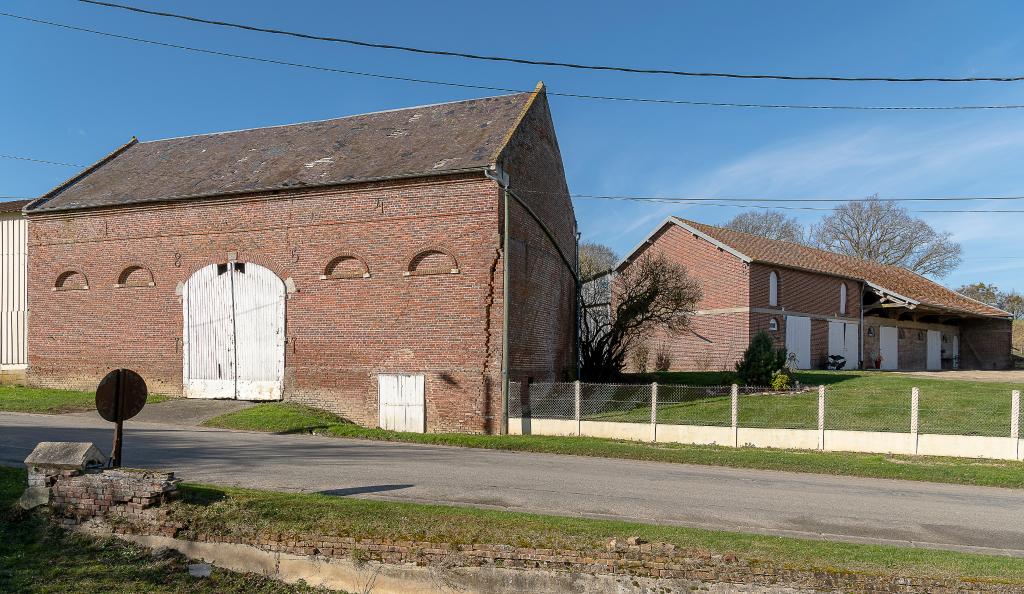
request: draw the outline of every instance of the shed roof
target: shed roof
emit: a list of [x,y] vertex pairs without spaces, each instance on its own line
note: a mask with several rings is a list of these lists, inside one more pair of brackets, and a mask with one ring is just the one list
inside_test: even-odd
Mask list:
[[750,261],[776,266],[806,270],[865,282],[891,295],[909,299],[916,303],[940,309],[975,315],[994,317],[1010,317],[1009,313],[970,298],[900,266],[881,264],[876,262],[843,255],[792,242],[770,239],[730,229],[705,224],[671,216],[659,229],[666,224],[673,223],[699,233],[729,249],[734,254]]
[[31,204],[28,212],[70,210],[159,201],[191,199],[231,194],[322,186],[368,181],[435,175],[485,169],[495,164],[507,139],[519,123],[532,98],[543,93],[543,84],[538,84],[537,91],[364,114],[314,122],[190,136],[147,142],[132,141]]
[[19,212],[32,200],[14,200],[10,201],[0,201],[0,213],[14,213]]

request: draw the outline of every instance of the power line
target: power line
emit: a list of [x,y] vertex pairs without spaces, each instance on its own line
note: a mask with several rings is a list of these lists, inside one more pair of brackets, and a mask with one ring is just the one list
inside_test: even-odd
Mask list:
[[77,0],[83,3],[149,15],[248,31],[272,34],[309,40],[329,42],[376,49],[385,49],[419,54],[461,58],[467,59],[586,70],[693,77],[744,79],[764,79],[794,81],[888,82],[1015,82],[1024,80],[1024,76],[972,77],[900,77],[872,76],[856,77],[773,74],[751,74],[727,72],[693,71],[586,64],[478,54],[447,50],[434,50],[402,45],[373,42],[261,27],[173,13],[143,9],[138,7],[94,0]]
[[[570,198],[600,200],[642,202],[725,207],[809,211],[833,211],[832,207],[794,206],[776,204],[780,202],[824,202],[841,203],[864,200],[867,198],[759,198],[713,197],[665,197],[630,195],[604,195],[571,193]],[[999,201],[1024,200],[1024,196],[1001,196],[995,197],[972,196],[968,197],[925,197],[877,198],[882,202],[954,201]],[[0,158],[50,165],[83,168],[89,167],[88,165],[9,154],[0,154]],[[1024,213],[1024,210],[1003,209],[920,209],[913,212],[938,213]],[[179,179],[184,176],[157,173],[120,167],[116,162],[105,166],[109,170],[146,175]],[[546,191],[516,188],[517,192],[552,195],[556,193]],[[771,205],[753,204],[758,202],[772,203]]]
[[[1,16],[54,27],[145,44],[223,57],[309,70],[404,82],[507,93],[528,93],[534,90],[408,77],[344,69],[241,54],[165,42],[119,34],[8,13],[0,12]],[[602,95],[549,91],[549,96],[589,100],[632,103],[724,108],[751,108],[781,110],[889,111],[964,111],[987,110],[1011,110],[1024,109],[1024,104],[978,105],[910,106],[881,106],[814,104],[785,104],[726,102]]]

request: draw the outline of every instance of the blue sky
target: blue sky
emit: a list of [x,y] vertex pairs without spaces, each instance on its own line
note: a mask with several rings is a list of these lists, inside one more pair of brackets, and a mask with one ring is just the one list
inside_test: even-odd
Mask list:
[[[1024,4],[1010,1],[800,2],[713,1],[701,2],[530,2],[490,5],[476,2],[200,1],[123,0],[140,6],[233,21],[376,41],[542,59],[702,70],[847,75],[1024,75]],[[734,109],[598,102],[552,97],[551,102],[571,190],[576,193],[674,196],[805,197],[1024,195],[1024,110],[961,112],[858,112]],[[0,17],[0,81],[0,153],[77,163],[90,163],[136,134],[142,140],[294,122],[479,96],[487,92],[308,71],[154,47]],[[414,55],[274,37],[125,13],[64,0],[7,0],[1,11],[145,38],[290,61],[394,75],[526,89],[543,79],[552,91],[735,102],[875,104],[879,105],[1024,104],[1024,83],[908,84],[746,81],[585,72]],[[952,232],[965,248],[964,265],[941,282],[954,286],[980,280],[1024,292],[1024,250],[1019,239],[1024,214],[920,214],[937,228]],[[669,214],[722,224],[740,210],[718,207],[579,200],[575,209],[585,239],[605,243],[624,253]],[[0,196],[35,196],[67,178],[72,169],[0,159]],[[1024,208],[1023,202],[955,203],[947,208]],[[822,213],[793,211],[803,222],[812,222]],[[943,208],[937,204],[911,203],[911,209]]]

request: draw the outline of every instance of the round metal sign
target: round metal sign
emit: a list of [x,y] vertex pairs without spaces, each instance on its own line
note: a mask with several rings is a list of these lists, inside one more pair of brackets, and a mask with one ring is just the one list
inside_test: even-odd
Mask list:
[[148,390],[144,379],[136,372],[126,369],[117,369],[107,374],[101,381],[96,391],[96,407],[101,417],[110,422],[119,422],[132,418],[142,410],[147,400]]

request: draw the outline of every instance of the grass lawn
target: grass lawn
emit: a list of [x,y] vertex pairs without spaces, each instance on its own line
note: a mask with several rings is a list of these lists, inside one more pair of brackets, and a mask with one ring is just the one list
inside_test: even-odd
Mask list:
[[51,525],[38,515],[23,512],[11,506],[24,488],[26,478],[24,469],[0,467],[0,592],[50,593],[73,592],[86,594],[187,593],[212,594],[225,592],[274,594],[320,592],[311,588],[283,584],[255,574],[241,574],[215,569],[209,578],[199,579],[190,577],[186,568],[188,561],[176,554],[154,556],[146,549],[111,538],[93,538],[64,531]]
[[[796,379],[810,390],[793,394],[743,394],[740,399],[739,422],[741,426],[805,429],[817,429],[817,385],[826,385],[826,429],[909,432],[911,388],[920,387],[919,432],[926,433],[997,436],[1005,437],[1010,435],[1011,389],[1024,389],[1022,385],[923,378],[886,373],[858,371],[805,371],[797,374]],[[728,393],[708,394],[709,390],[673,387],[673,385],[698,386],[725,386],[735,382],[735,374],[724,372],[669,372],[636,376],[632,379],[659,383],[658,423],[730,426],[731,402]],[[587,415],[589,419],[631,422],[650,422],[649,400],[646,406],[615,406],[613,410]],[[649,391],[643,390],[640,396],[649,399]],[[637,394],[635,387],[623,388]],[[635,403],[639,396],[630,399]]]
[[652,444],[583,437],[524,436],[404,433],[361,427],[328,412],[292,403],[265,403],[205,421],[204,426],[278,433],[312,433],[326,436],[491,449],[734,467],[964,484],[1024,488],[1024,462],[866,454],[671,444]]
[[187,524],[185,535],[198,533],[248,537],[265,534],[326,535],[360,538],[384,538],[456,544],[485,543],[585,551],[602,549],[609,539],[638,536],[651,542],[668,543],[690,550],[724,554],[731,553],[752,560],[808,569],[857,571],[889,575],[960,578],[1024,583],[1024,560],[917,549],[848,544],[622,522],[548,516],[457,507],[386,502],[317,494],[280,493],[232,488],[186,485],[182,500],[172,505],[172,517]]
[[[0,411],[57,414],[91,410],[95,410],[95,392],[84,392],[30,387],[15,385],[0,385]],[[147,399],[147,405],[166,400],[165,396],[150,394]]]

